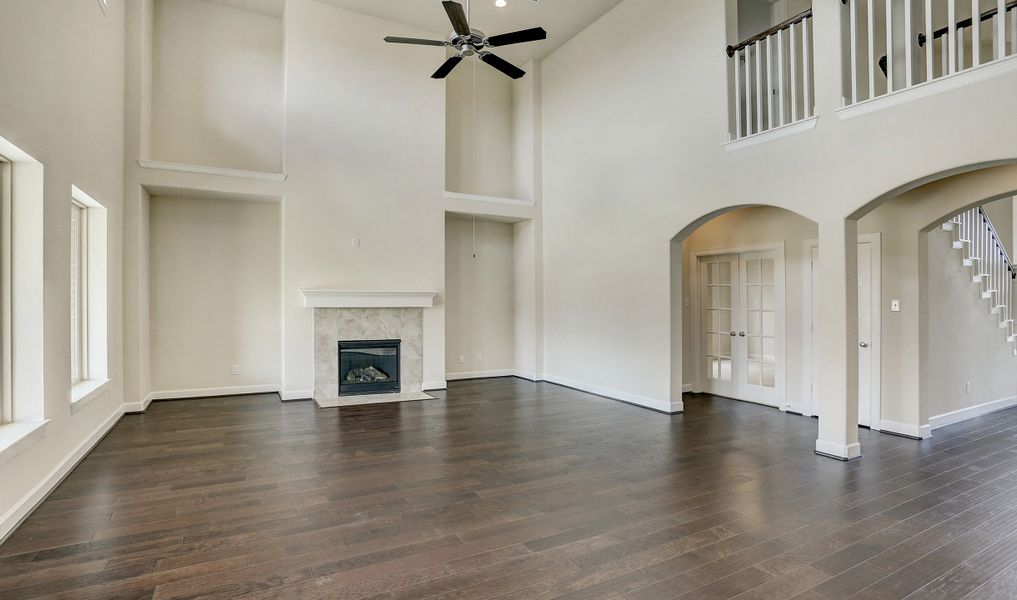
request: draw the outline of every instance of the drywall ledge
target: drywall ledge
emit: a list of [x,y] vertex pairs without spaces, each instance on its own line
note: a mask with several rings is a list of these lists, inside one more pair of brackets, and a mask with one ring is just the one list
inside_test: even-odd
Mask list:
[[287,180],[287,175],[283,173],[278,173],[255,171],[248,171],[236,169],[168,162],[138,159],[139,166],[145,169],[149,169],[206,175],[279,182]]
[[807,119],[794,123],[725,143],[724,145],[725,151],[732,152],[762,144],[796,134],[802,132],[811,130],[815,128],[818,122],[818,117],[812,117]]

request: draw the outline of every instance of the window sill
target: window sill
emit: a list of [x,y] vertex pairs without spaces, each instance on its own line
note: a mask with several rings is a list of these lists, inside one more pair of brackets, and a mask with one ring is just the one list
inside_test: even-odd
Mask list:
[[43,437],[49,420],[34,420],[32,421],[21,421],[8,424],[0,425],[0,466]]
[[93,400],[107,392],[111,383],[111,379],[99,379],[95,380],[86,380],[78,383],[73,386],[71,392],[71,410],[72,414],[76,413]]

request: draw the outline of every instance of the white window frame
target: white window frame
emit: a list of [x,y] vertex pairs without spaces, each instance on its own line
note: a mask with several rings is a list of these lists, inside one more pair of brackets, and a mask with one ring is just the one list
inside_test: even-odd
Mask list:
[[[105,394],[108,390],[110,382],[108,375],[108,315],[107,298],[108,252],[107,211],[105,207],[88,194],[76,186],[71,187],[71,206],[81,210],[79,260],[80,268],[78,334],[79,352],[71,352],[71,357],[78,355],[78,379],[72,378],[70,405],[73,414],[93,400]],[[76,338],[72,331],[68,332],[70,342]]]
[[6,399],[6,423],[0,425],[0,466],[46,435],[47,424],[44,391],[44,304],[45,284],[43,276],[44,236],[44,166],[7,139],[0,137],[0,170],[2,177],[0,184],[0,298],[0,384]]

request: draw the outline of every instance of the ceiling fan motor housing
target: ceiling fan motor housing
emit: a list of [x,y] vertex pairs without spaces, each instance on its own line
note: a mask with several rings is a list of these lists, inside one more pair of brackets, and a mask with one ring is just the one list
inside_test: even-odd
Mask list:
[[480,52],[487,46],[487,36],[480,30],[475,28],[471,28],[471,34],[469,37],[461,36],[454,32],[450,35],[450,44],[459,51],[460,55],[464,57],[468,57]]

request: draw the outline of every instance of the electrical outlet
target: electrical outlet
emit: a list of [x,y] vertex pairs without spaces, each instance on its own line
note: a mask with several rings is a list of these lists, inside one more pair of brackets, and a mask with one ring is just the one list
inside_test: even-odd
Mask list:
[[483,355],[479,353],[476,356],[476,362],[481,363],[483,362]]
[[232,368],[231,375],[236,376],[240,375],[240,366],[235,364]]
[[901,301],[897,299],[893,299],[895,300],[891,300],[891,312],[901,312]]
[[458,358],[458,364],[463,365],[461,364],[465,364],[465,356],[463,355],[459,355]]
[[357,249],[361,247],[361,239],[359,238],[352,238],[351,243],[351,247],[355,249]]
[[966,391],[968,394],[972,393],[972,384],[971,382],[967,382],[965,387]]

